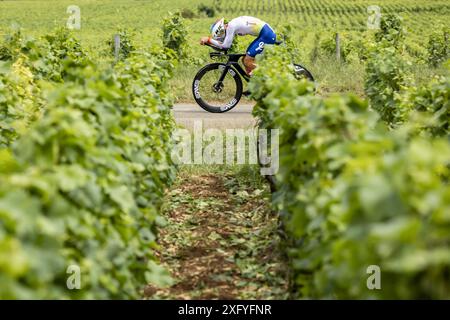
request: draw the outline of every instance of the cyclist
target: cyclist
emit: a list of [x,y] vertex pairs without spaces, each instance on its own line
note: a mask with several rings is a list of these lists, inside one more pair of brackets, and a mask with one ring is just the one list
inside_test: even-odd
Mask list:
[[223,18],[216,21],[211,27],[211,31],[212,37],[202,37],[199,44],[210,44],[219,48],[226,49],[230,48],[232,44],[235,35],[243,36],[248,35],[256,36],[256,38],[250,45],[247,50],[246,54],[243,58],[243,63],[245,67],[247,74],[251,75],[256,66],[255,63],[255,56],[263,51],[265,44],[276,44],[276,35],[272,28],[265,22],[257,18],[248,16],[240,16],[228,22]]

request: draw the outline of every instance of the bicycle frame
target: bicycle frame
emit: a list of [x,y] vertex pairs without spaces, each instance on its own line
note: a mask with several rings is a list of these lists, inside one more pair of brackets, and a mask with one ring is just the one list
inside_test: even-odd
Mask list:
[[[234,71],[239,73],[241,77],[247,82],[249,82],[250,78],[244,70],[238,63],[240,58],[245,56],[247,54],[228,54],[228,49],[221,49],[209,44],[205,44],[216,51],[214,52],[210,52],[210,56],[212,59],[222,57],[228,57],[228,61],[226,62],[225,67],[221,76],[217,84],[221,85],[227,73],[231,68]],[[293,63],[297,72],[301,71],[305,71],[309,74],[309,78],[314,82],[314,79],[310,72],[306,68],[299,64]],[[279,45],[284,42],[278,42],[274,45]]]
[[[234,53],[229,54],[227,49],[219,48],[209,44],[204,44],[215,50],[209,53],[210,59],[221,59],[215,63],[209,63],[200,69],[197,73],[192,84],[192,91],[194,98],[201,108],[209,112],[216,113],[226,112],[236,106],[242,96],[251,97],[251,92],[248,90],[243,91],[243,78],[247,83],[252,78],[246,74],[245,68],[239,64],[239,59],[246,57],[245,53],[236,54]],[[214,70],[217,72],[210,81],[213,81],[211,89],[205,88],[205,90],[210,90],[214,94],[222,94],[227,77],[228,72],[235,83],[236,87],[233,98],[227,104],[218,106],[215,100],[210,104],[208,98],[204,101],[199,92],[199,83],[205,74]],[[290,68],[297,79],[305,78],[315,83],[313,76],[307,69],[300,65],[292,62]],[[231,92],[225,91],[228,95]],[[279,46],[279,43],[274,44]]]
[[217,51],[216,52],[212,52],[211,51],[210,56],[212,59],[222,57],[228,57],[228,59],[226,63],[225,62],[225,67],[221,76],[219,79],[218,83],[222,83],[229,69],[233,69],[235,72],[239,73],[242,78],[247,82],[249,82],[250,78],[245,71],[239,64],[239,59],[245,56],[245,54],[229,54],[228,55],[227,50],[223,50],[218,48],[211,45],[207,45],[212,48]]
[[246,55],[240,54],[230,54],[226,56],[228,56],[228,60],[225,65],[225,67],[220,78],[219,77],[219,82],[222,82],[230,68],[239,73],[242,78],[247,82],[251,79],[250,78],[244,70],[239,63],[239,59]]

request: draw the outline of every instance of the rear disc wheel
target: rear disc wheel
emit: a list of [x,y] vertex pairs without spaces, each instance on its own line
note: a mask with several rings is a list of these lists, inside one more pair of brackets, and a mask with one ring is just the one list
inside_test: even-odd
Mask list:
[[312,82],[315,82],[315,80],[312,74],[306,68],[299,64],[294,64],[294,68],[296,77],[299,79],[304,79],[304,78]]

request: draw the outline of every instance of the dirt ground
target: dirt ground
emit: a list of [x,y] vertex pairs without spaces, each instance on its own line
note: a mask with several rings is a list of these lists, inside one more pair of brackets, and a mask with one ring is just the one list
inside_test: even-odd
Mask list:
[[278,249],[280,240],[277,234],[278,217],[271,212],[268,187],[257,178],[239,172],[219,173],[200,172],[196,173],[182,171],[176,184],[168,194],[164,214],[167,221],[167,227],[160,229],[159,240],[160,249],[158,253],[162,263],[169,271],[175,283],[171,286],[166,288],[158,288],[148,284],[145,291],[146,298],[155,299],[282,299],[287,297],[288,287],[286,262]]

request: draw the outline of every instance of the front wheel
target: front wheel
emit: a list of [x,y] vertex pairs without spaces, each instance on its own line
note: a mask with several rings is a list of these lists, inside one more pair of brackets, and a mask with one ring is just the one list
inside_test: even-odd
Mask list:
[[[222,63],[213,63],[205,66],[198,72],[194,78],[192,89],[195,101],[205,110],[212,113],[221,113],[229,111],[237,105],[242,95],[242,81],[239,75],[233,68],[229,67]],[[220,81],[221,77],[224,80]]]

